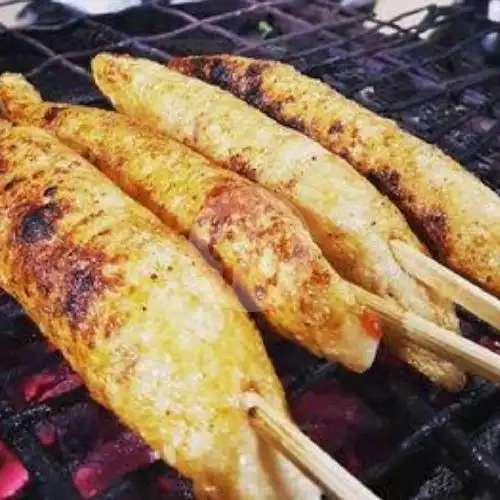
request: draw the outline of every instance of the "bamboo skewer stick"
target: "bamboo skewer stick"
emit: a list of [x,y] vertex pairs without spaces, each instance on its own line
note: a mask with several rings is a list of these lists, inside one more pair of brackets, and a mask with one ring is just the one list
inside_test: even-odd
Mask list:
[[454,361],[469,372],[482,376],[494,382],[500,382],[500,356],[488,349],[453,332],[443,328],[413,313],[404,311],[397,306],[380,297],[353,285],[356,296],[361,303],[379,314],[383,320],[399,327],[400,334],[409,340],[426,348],[443,357]]
[[351,474],[315,444],[292,423],[282,416],[260,396],[254,392],[246,392],[243,396],[243,405],[248,412],[251,424],[261,437],[275,446],[314,482],[331,498],[339,500],[381,500]]
[[500,331],[500,300],[448,269],[432,259],[401,241],[392,241],[391,246],[396,256],[406,271],[447,298],[460,305]]
[[[255,392],[248,392],[243,395],[243,404],[248,413],[252,425],[262,438],[274,445],[298,467],[330,497],[339,500],[381,500],[308,438],[293,424],[275,410]],[[413,313],[405,311],[388,301],[357,286],[352,285],[357,298],[365,306],[378,313],[383,320],[398,327],[401,336],[446,358],[454,361],[471,373],[479,375],[495,382],[500,382],[500,356],[485,348],[451,331],[445,329]]]

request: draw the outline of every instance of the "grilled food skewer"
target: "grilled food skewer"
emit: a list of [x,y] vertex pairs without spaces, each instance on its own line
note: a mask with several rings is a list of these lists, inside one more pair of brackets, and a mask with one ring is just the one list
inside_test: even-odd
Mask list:
[[500,198],[491,190],[439,149],[403,131],[393,122],[383,118],[349,100],[322,82],[299,73],[291,66],[273,61],[261,61],[243,57],[221,55],[172,60],[170,66],[184,73],[218,85],[257,107],[281,123],[299,130],[316,140],[329,150],[342,156],[393,200],[406,216],[411,225],[439,260],[495,295],[500,297]]
[[407,312],[377,296],[370,293],[356,286],[356,295],[359,301],[379,313],[384,320],[399,327],[398,334],[419,345],[455,362],[470,373],[481,376],[494,382],[500,382],[500,355],[472,341],[457,335],[452,332],[442,328],[415,314]]
[[288,418],[283,393],[259,335],[230,288],[184,239],[170,231],[152,214],[129,198],[91,165],[48,133],[29,127],[16,127],[1,121],[0,132],[0,286],[13,295],[42,331],[59,349],[85,383],[93,398],[111,410],[160,454],[163,459],[192,479],[198,498],[256,499],[319,499],[319,490],[276,450],[262,445],[251,426],[241,400],[246,391],[256,391],[284,417]]
[[407,271],[426,284],[472,313],[487,323],[493,326],[500,332],[500,301],[495,297],[487,293],[475,285],[421,253],[408,246],[404,242],[394,241],[392,245],[395,254]]
[[[189,198],[181,198],[178,191],[174,193],[182,210],[173,212],[166,209],[171,206],[159,201],[169,199],[165,196],[155,198],[157,205],[153,205],[146,193],[155,192],[154,186],[163,185],[167,191],[175,183],[186,189],[190,179],[185,177],[186,173],[216,173],[218,185],[230,188],[231,184],[223,184],[224,180],[231,180],[233,189],[242,188],[238,184],[238,177],[224,171],[220,171],[210,166],[201,158],[176,143],[157,137],[148,131],[140,130],[126,117],[110,112],[84,107],[50,103],[44,103],[34,89],[21,76],[3,75],[0,79],[0,97],[6,116],[17,121],[28,122],[46,128],[79,151],[86,153],[102,170],[146,205],[156,207],[160,206],[166,211],[162,213],[156,208],[156,212],[166,221],[165,213],[178,215],[177,220],[182,220],[186,217],[184,209]],[[355,293],[360,304],[365,304],[371,309],[377,310],[392,323],[409,330],[408,338],[412,338],[415,320],[406,316],[399,310],[386,301],[366,292],[356,289]],[[166,167],[172,160],[178,160],[176,171],[166,177]],[[182,155],[187,155],[188,165],[181,169],[183,162],[178,162]],[[477,374],[476,364],[470,362],[465,365]],[[142,173],[144,168],[149,182],[143,187],[144,178]],[[425,328],[436,331],[433,324],[423,323]],[[438,349],[437,353],[448,357],[448,352]],[[417,323],[420,327],[417,334],[422,335],[422,323]],[[429,343],[424,336],[423,341],[426,348]],[[435,343],[431,343],[432,350],[436,348]],[[422,339],[418,336],[417,343],[421,343]],[[156,165],[158,178],[154,174]],[[451,333],[444,330],[444,336]],[[466,354],[461,357],[468,359]],[[459,348],[465,344],[458,344]]]
[[312,239],[306,227],[290,206],[269,192],[229,171],[217,167],[190,149],[153,131],[140,127],[129,117],[114,112],[85,107],[43,102],[36,90],[20,76],[4,74],[0,79],[0,100],[6,117],[13,121],[38,126],[52,132],[63,142],[85,156],[127,193],[153,212],[164,222],[187,236],[207,258],[240,293],[248,308],[261,312],[276,331],[307,347],[313,353],[341,363],[361,373],[371,366],[377,350],[380,334],[377,315],[357,303],[349,284],[337,275]]
[[[348,164],[310,139],[277,123],[228,93],[195,79],[187,77],[150,61],[102,54],[93,60],[93,73],[98,85],[118,109],[196,149],[224,167],[242,174],[287,198],[300,210],[324,254],[343,277],[450,330],[458,330],[458,323],[452,303],[418,282],[403,269],[395,258],[389,245],[390,239],[400,239],[420,250],[425,251],[396,208]],[[394,341],[395,335],[385,336],[396,354],[434,381],[450,389],[457,389],[463,385],[465,375],[452,364],[419,347],[404,340]]]
[[334,498],[340,500],[375,500],[380,499],[369,490],[352,475],[310,440],[303,435],[295,426],[286,420],[257,394],[248,391],[244,396],[244,404],[249,413],[252,424],[259,434],[274,442],[296,465],[320,485],[329,498]]
[[[155,193],[154,186],[163,185],[166,190],[177,184],[185,189],[190,180],[185,174],[203,172],[217,174],[218,186],[240,188],[237,176],[213,168],[196,155],[173,142],[158,138],[148,131],[141,131],[126,117],[109,112],[89,108],[43,102],[34,89],[19,76],[5,75],[0,79],[0,95],[6,115],[13,120],[29,122],[48,129],[79,151],[86,153],[101,169],[133,195],[155,210],[166,221],[165,212],[171,217],[177,215],[176,220],[183,220],[186,212],[169,209],[172,205],[166,196],[156,196],[156,206],[148,196],[148,192]],[[407,338],[412,339],[417,325],[417,343],[429,346],[445,357],[460,354],[459,360],[474,373],[478,373],[477,359],[469,360],[470,343],[466,342],[451,344],[453,349],[448,354],[442,347],[451,341],[444,339],[441,344],[436,344],[433,336],[422,337],[422,330],[426,328],[433,333],[437,332],[446,336],[452,334],[429,323],[419,323],[417,318],[406,315],[386,301],[358,289],[357,294],[360,302],[378,310],[393,323],[402,326],[410,332]],[[176,170],[167,176],[166,165],[171,161],[172,153],[178,162]],[[178,158],[181,153],[187,155],[192,167],[182,165]],[[179,206],[184,207],[188,200],[179,197],[179,190],[175,194]],[[483,368],[478,371],[483,375],[488,372]],[[149,176],[144,190],[145,174]],[[148,152],[154,153],[152,157],[148,157]],[[164,210],[163,215],[158,206]],[[196,227],[191,224],[188,229]],[[196,166],[203,168],[197,171]],[[232,181],[232,187],[227,181]]]

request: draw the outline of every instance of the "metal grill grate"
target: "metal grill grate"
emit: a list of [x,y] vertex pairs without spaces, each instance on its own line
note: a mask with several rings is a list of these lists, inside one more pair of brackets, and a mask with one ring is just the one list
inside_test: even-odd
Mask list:
[[[173,8],[165,1],[154,1],[128,11],[89,18],[58,5],[44,5],[38,23],[19,30],[0,29],[0,71],[24,72],[48,99],[106,106],[87,73],[90,59],[101,50],[125,52],[163,62],[173,56],[217,52],[231,52],[289,61],[300,69],[321,78],[345,94],[384,115],[392,117],[411,132],[442,147],[500,193],[500,171],[496,165],[500,155],[500,70],[480,52],[483,35],[495,28],[480,13],[463,5],[442,9],[431,7],[418,11],[425,14],[423,21],[405,30],[394,21],[382,23],[371,14],[348,10],[329,0],[217,0]],[[367,375],[359,377],[313,358],[294,346],[268,337],[268,348],[286,388],[295,417],[306,431],[385,499],[460,499],[497,497],[500,490],[500,391],[496,386],[473,379],[464,393],[455,397],[442,393],[383,354]],[[11,299],[0,294],[0,381],[0,437],[30,470],[30,480],[22,495],[30,499],[81,499],[72,477],[81,458],[71,443],[58,454],[45,450],[35,432],[39,423],[74,412],[88,398],[82,388],[49,398],[42,403],[20,406],[8,388],[27,375],[61,363],[60,357],[46,348],[35,328]],[[128,473],[95,499],[192,498],[188,482],[174,476],[162,463],[155,462]],[[465,316],[462,330],[490,347],[499,348],[485,326]],[[355,414],[327,415],[336,401],[321,399],[325,392],[349,399]],[[467,34],[458,41],[449,37],[449,26],[467,26]],[[356,428],[352,437],[336,442],[340,424]],[[170,488],[154,489],[157,479],[168,477]],[[432,29],[437,30],[428,42],[422,35]],[[311,397],[320,407],[311,408]],[[359,417],[363,425],[352,424]]]

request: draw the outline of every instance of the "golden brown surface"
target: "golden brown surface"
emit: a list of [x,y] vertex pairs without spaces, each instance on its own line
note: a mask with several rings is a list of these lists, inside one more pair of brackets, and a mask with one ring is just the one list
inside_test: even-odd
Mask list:
[[193,58],[175,61],[171,64],[178,70],[221,86],[247,101],[285,125],[298,129],[316,140],[329,150],[342,156],[393,200],[405,215],[411,226],[441,261],[494,294],[500,297],[500,199],[496,194],[439,149],[401,130],[394,122],[380,117],[343,96],[320,81],[302,75],[290,66],[279,63],[231,56]]
[[185,240],[169,231],[152,214],[130,199],[87,162],[43,131],[26,127],[15,127],[0,121],[0,286],[16,298],[50,341],[57,345],[76,372],[82,376],[92,396],[119,416],[124,423],[137,432],[168,462],[193,479],[199,498],[261,499],[318,497],[317,490],[274,452],[257,440],[239,403],[239,395],[248,388],[257,390],[274,406],[285,412],[283,394],[257,332],[231,291]]
[[142,130],[128,117],[109,111],[43,102],[35,90],[21,76],[4,74],[0,79],[0,97],[7,119],[38,126],[53,132],[62,141],[84,155],[130,195],[189,238],[240,293],[250,309],[263,312],[268,322],[279,332],[307,347],[314,353],[342,363],[359,372],[371,367],[378,345],[379,333],[369,320],[369,313],[357,305],[349,284],[340,278],[325,259],[304,225],[287,204],[260,187],[226,170],[216,167],[198,154],[177,142],[165,138],[150,130]]
[[[452,305],[412,279],[397,263],[389,246],[390,238],[397,238],[424,250],[396,208],[349,165],[310,139],[277,123],[228,93],[150,61],[102,54],[93,60],[94,77],[101,89],[118,109],[193,147],[221,165],[255,180],[292,201],[302,212],[319,245],[341,275],[390,300],[395,300],[402,306],[451,329],[457,329],[457,322]],[[448,388],[455,389],[462,385],[465,376],[455,366],[416,346],[398,342],[394,347],[397,354],[430,378]]]

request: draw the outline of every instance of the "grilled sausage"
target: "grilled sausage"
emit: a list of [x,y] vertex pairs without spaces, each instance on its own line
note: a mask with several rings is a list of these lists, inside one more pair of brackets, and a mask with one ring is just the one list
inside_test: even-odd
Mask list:
[[82,158],[47,133],[33,128],[12,126],[0,121],[0,286],[16,298],[50,341],[57,345],[76,372],[80,374],[93,397],[114,412],[168,462],[193,479],[199,498],[257,499],[294,498],[319,498],[318,491],[284,459],[258,441],[239,403],[241,392],[253,388],[282,412],[286,412],[282,391],[258,334],[231,290],[186,241],[168,230],[156,217],[129,198]]
[[[390,300],[394,299],[402,306],[451,329],[457,329],[457,322],[452,305],[412,279],[399,265],[392,254],[389,244],[391,238],[400,239],[424,251],[396,208],[341,158],[334,156],[312,140],[282,126],[228,93],[195,79],[177,73],[151,61],[101,54],[93,60],[93,72],[98,85],[118,109],[182,141],[231,170],[241,173],[290,199],[302,212],[319,245],[341,275]],[[398,341],[394,346],[397,354],[433,380],[451,389],[461,387],[465,377],[455,366],[416,346]]]
[[404,214],[412,227],[440,261],[500,297],[500,199],[496,194],[439,149],[401,130],[394,122],[379,116],[344,97],[324,83],[301,74],[292,67],[281,63],[230,56],[211,56],[174,60],[170,67],[218,85],[260,109],[281,123],[299,130],[317,141],[331,151],[342,156],[381,190],[391,198]]
[[155,133],[139,129],[128,117],[112,112],[84,107],[44,103],[37,92],[21,76],[5,74],[0,79],[0,98],[7,118],[14,121],[39,126],[56,134],[59,139],[87,157],[127,193],[157,214],[160,219],[188,236],[216,267],[222,266],[222,272],[244,296],[249,305],[262,312],[276,330],[307,347],[314,353],[342,363],[356,371],[364,371],[372,365],[380,336],[376,316],[357,307],[350,285],[339,277],[324,258],[302,222],[287,205],[269,192],[229,171],[214,166],[198,154],[175,141],[166,139]]

